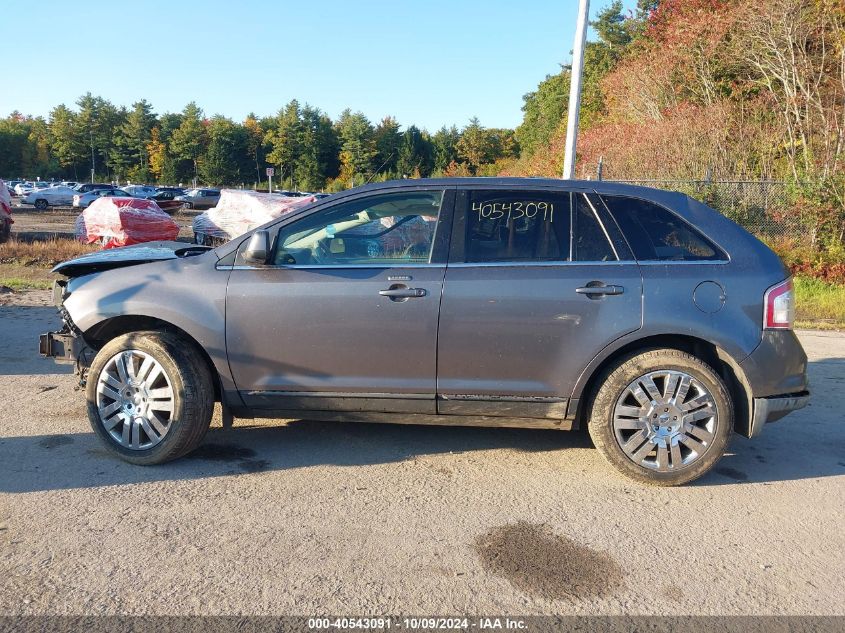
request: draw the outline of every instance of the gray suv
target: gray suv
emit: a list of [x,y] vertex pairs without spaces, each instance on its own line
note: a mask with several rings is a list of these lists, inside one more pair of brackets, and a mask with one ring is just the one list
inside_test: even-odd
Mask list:
[[793,292],[788,272],[773,251],[731,221],[687,195],[611,183],[499,178],[415,180],[368,185],[313,203],[214,249],[179,243],[155,243],[92,254],[60,264],[55,270],[70,279],[56,282],[55,297],[66,327],[40,337],[41,354],[75,363],[85,385],[91,426],[112,452],[135,464],[155,464],[183,456],[199,444],[209,425],[215,400],[222,403],[225,426],[234,416],[562,429],[587,428],[597,448],[619,471],[638,481],[661,485],[680,485],[706,473],[725,451],[732,432],[753,438],[769,423],[808,403],[807,358],[793,330]]
[[192,189],[187,192],[174,198],[175,200],[184,204],[187,208],[200,210],[212,208],[219,202],[220,196],[220,190],[216,189]]

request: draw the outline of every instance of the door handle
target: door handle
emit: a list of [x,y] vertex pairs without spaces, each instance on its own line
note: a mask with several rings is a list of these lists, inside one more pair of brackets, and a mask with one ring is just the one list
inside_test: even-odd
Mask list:
[[608,295],[620,295],[624,293],[624,287],[616,285],[606,285],[601,282],[590,282],[587,286],[576,288],[576,293],[586,295],[590,297]]
[[392,299],[397,298],[403,299],[412,298],[417,298],[426,296],[426,290],[421,288],[412,288],[402,287],[400,288],[391,288],[378,291],[381,296],[388,297]]

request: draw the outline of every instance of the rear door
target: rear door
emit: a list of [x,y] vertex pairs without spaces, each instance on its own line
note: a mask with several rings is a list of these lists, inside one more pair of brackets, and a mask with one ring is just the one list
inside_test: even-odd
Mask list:
[[642,276],[620,233],[600,201],[586,189],[489,188],[458,191],[450,257],[444,284],[438,346],[438,413],[547,418],[563,418],[578,376],[597,353],[616,338],[642,327]]

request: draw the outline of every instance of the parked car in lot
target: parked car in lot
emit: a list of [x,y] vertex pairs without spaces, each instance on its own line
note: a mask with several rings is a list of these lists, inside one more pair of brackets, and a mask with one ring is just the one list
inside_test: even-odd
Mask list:
[[637,481],[661,485],[681,485],[705,474],[723,455],[733,432],[755,438],[771,422],[808,403],[807,358],[792,329],[794,296],[788,271],[772,251],[732,221],[683,194],[604,182],[504,178],[411,180],[373,184],[337,194],[273,220],[214,250],[177,243],[92,254],[58,265],[55,270],[69,278],[55,286],[65,329],[40,336],[41,354],[76,364],[84,376],[90,424],[111,452],[136,464],[155,464],[183,456],[197,446],[209,425],[215,398],[222,401],[225,415],[453,425],[476,425],[558,429],[588,428],[596,447],[621,472]]
[[179,195],[183,195],[188,191],[184,188],[180,187],[172,187],[165,186],[161,187],[156,187],[156,193],[167,192],[174,194],[174,196]]
[[84,193],[78,193],[73,196],[72,203],[72,207],[82,208],[86,208],[93,202],[99,198],[104,197],[135,197],[123,190],[118,188],[105,188],[103,189],[97,189]]
[[22,202],[26,204],[30,204],[34,205],[36,209],[44,210],[51,206],[68,206],[72,204],[76,192],[71,188],[63,186],[56,186],[40,189],[35,189],[24,197]]
[[180,202],[184,203],[187,208],[202,210],[203,209],[208,209],[215,206],[219,200],[220,196],[220,189],[191,189],[186,193],[176,198]]
[[184,206],[185,203],[177,199],[180,194],[173,191],[164,190],[156,192],[154,195],[146,196],[147,198],[155,201],[162,210],[168,213],[173,213]]
[[16,195],[22,197],[27,195],[36,189],[33,182],[20,182],[14,186],[14,190]]
[[75,191],[81,194],[87,193],[98,190],[103,189],[113,189],[118,188],[113,185],[104,183],[83,183],[74,187]]
[[126,186],[120,187],[135,197],[148,198],[156,194],[157,190],[155,187],[144,185],[128,185]]

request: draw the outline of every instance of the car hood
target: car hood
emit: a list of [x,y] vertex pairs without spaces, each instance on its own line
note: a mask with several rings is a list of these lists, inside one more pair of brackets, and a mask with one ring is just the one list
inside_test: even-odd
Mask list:
[[157,261],[182,258],[200,254],[212,249],[210,247],[173,241],[160,241],[100,251],[89,254],[60,263],[53,268],[52,272],[61,274],[67,277],[76,277],[102,271]]

